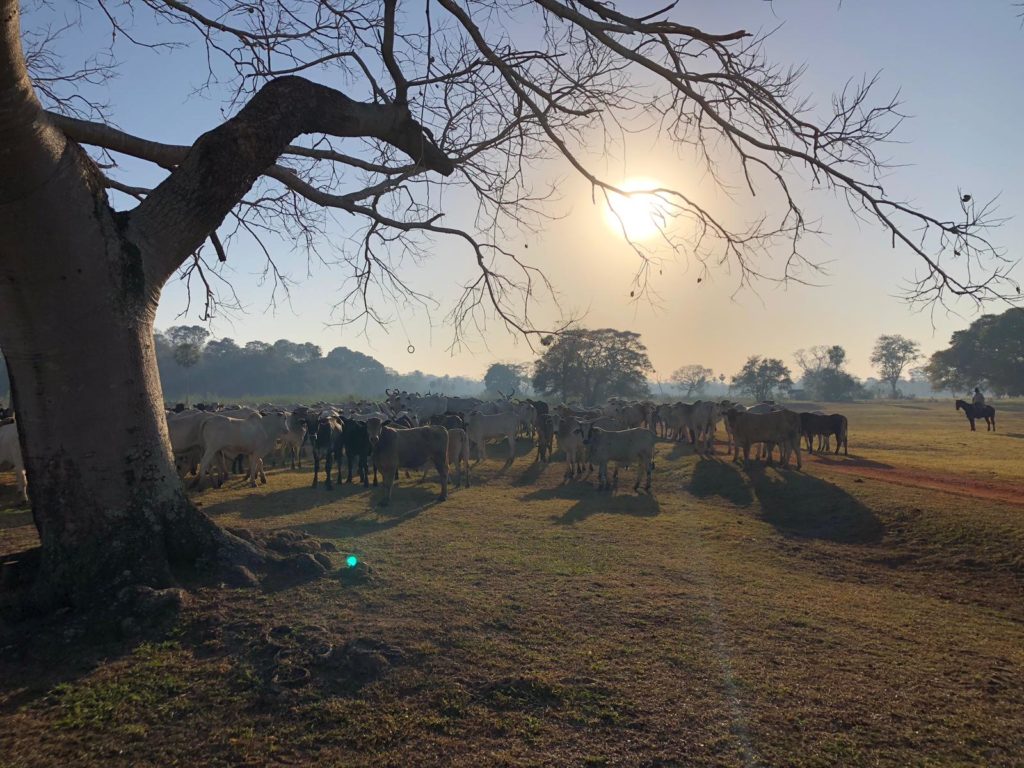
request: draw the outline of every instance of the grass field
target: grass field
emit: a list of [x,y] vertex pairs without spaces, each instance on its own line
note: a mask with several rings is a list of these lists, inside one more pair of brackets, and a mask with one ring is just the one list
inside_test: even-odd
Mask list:
[[[475,486],[435,505],[435,481],[403,480],[386,512],[372,506],[378,495],[360,488],[310,489],[308,470],[274,471],[267,486],[254,491],[237,483],[196,497],[221,524],[257,529],[291,528],[325,538],[369,566],[280,591],[209,589],[198,592],[178,621],[157,637],[102,641],[83,634],[72,618],[53,619],[30,638],[16,630],[0,637],[0,766],[84,765],[557,766],[1024,766],[1024,405],[999,404],[999,433],[972,432],[950,403],[844,405],[850,424],[850,457],[807,458],[803,472],[734,465],[728,456],[700,459],[687,447],[659,444],[653,494],[598,494],[587,481],[561,485],[562,464],[537,465],[525,444],[510,470],[491,459],[474,470]],[[0,510],[0,554],[33,545],[35,538],[26,510]]]

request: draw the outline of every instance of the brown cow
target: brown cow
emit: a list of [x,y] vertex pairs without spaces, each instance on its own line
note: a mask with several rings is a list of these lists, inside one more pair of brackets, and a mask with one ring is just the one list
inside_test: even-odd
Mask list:
[[[782,466],[788,466],[790,452],[795,450],[798,468],[802,467],[801,449],[800,445],[801,431],[800,415],[792,411],[784,410],[761,414],[742,412],[730,408],[726,413],[735,440],[734,461],[738,460],[740,445],[743,449],[745,462],[749,462],[751,445],[756,443],[779,444]],[[771,450],[769,446],[767,464],[772,464]]]
[[440,476],[441,490],[438,500],[446,500],[448,491],[448,430],[440,426],[428,426],[402,429],[386,426],[380,429],[376,437],[371,433],[371,441],[374,446],[375,467],[379,467],[383,476],[383,497],[379,505],[384,506],[389,504],[397,473],[399,467],[415,469],[429,462],[433,464]]

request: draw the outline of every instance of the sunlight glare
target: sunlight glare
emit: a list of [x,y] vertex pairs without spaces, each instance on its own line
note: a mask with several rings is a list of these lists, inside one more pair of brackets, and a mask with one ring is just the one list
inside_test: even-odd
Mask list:
[[662,188],[662,184],[651,178],[633,177],[616,186],[625,191],[639,193],[629,196],[611,192],[603,206],[605,220],[609,228],[632,241],[642,241],[657,236],[667,223],[666,206],[655,194],[638,194],[644,190]]

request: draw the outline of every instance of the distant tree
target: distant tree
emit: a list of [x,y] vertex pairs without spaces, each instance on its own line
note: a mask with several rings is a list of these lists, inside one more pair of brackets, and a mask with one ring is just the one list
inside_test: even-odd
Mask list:
[[828,362],[830,367],[836,370],[840,370],[846,361],[847,355],[845,349],[839,345],[834,345],[828,348]]
[[913,362],[921,357],[919,344],[899,334],[880,336],[876,341],[871,358],[872,363],[878,371],[880,380],[889,384],[891,389],[891,396],[895,399],[898,395],[897,385],[905,368]]
[[973,322],[968,328],[954,333],[949,348],[934,353],[924,368],[933,388],[965,391],[982,384],[997,394],[1013,396],[1024,395],[1024,308],[1012,308],[999,315],[984,315]]
[[803,369],[801,381],[806,394],[810,399],[828,401],[839,401],[852,400],[862,393],[862,388],[857,379],[842,369],[847,356],[844,348],[838,345],[828,346],[817,346],[806,349],[797,350],[794,356]]
[[750,356],[739,373],[732,377],[732,386],[741,392],[749,395],[759,401],[772,399],[774,392],[788,392],[793,386],[790,371],[781,360],[773,358],[762,358],[758,356]]
[[527,366],[523,364],[499,363],[493,363],[488,368],[484,378],[484,384],[488,392],[496,394],[503,394],[510,397],[513,392],[522,393],[525,384],[528,380]]
[[538,393],[561,396],[564,401],[577,400],[590,404],[602,402],[610,396],[642,397],[648,394],[646,375],[653,370],[645,347],[637,333],[612,329],[587,330],[573,329],[562,333],[553,341],[535,365],[532,383]]
[[673,385],[679,390],[684,392],[684,398],[688,399],[693,395],[699,396],[703,394],[709,382],[713,380],[714,374],[713,370],[698,364],[683,365],[673,373],[671,379]]
[[204,347],[210,334],[204,327],[192,325],[194,326],[175,326],[167,330],[166,335],[173,348],[174,361],[185,371],[186,378],[185,389],[185,404],[189,405],[190,391],[190,371],[201,360]]

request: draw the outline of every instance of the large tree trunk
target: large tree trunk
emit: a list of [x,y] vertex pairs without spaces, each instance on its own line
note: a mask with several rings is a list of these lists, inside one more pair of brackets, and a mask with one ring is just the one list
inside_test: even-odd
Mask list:
[[160,283],[147,274],[142,251],[124,234],[126,218],[109,208],[101,174],[84,152],[46,121],[27,79],[19,46],[16,2],[0,0],[0,318],[0,345],[7,360],[34,517],[42,545],[38,595],[49,602],[87,603],[126,583],[168,586],[176,562],[192,564],[217,554],[220,544],[234,541],[187,501],[170,456],[152,333]]
[[71,142],[66,144],[56,171],[45,184],[19,199],[0,204],[0,231],[4,232],[0,268],[0,343],[7,361],[35,521],[43,547],[39,583],[43,596],[80,603],[123,583],[168,586],[173,563],[191,563],[214,555],[221,535],[217,527],[187,501],[170,455],[153,339],[153,320],[159,294],[145,277],[140,251],[125,239],[90,160]]

